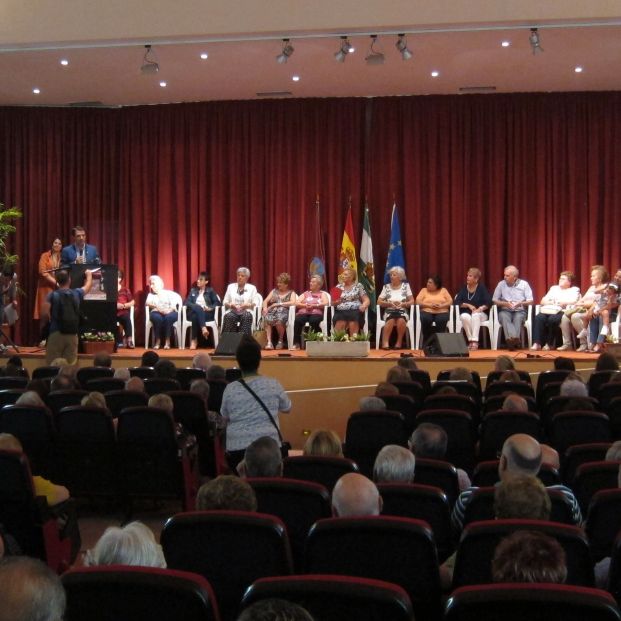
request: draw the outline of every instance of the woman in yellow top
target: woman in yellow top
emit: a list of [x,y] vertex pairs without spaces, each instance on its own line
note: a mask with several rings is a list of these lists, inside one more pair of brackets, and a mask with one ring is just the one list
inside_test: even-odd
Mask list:
[[416,298],[416,304],[420,306],[420,317],[424,345],[431,336],[438,332],[445,332],[449,318],[449,310],[452,303],[452,298],[447,289],[442,287],[442,281],[439,275],[435,274],[429,276],[425,287],[421,289]]

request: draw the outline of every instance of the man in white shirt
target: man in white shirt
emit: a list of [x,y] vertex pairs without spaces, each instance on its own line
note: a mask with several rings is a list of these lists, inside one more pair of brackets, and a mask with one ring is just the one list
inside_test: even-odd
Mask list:
[[493,303],[499,307],[498,317],[504,333],[506,343],[509,350],[514,350],[520,348],[520,336],[522,327],[526,319],[528,306],[533,304],[533,295],[532,290],[528,282],[519,278],[519,270],[514,265],[509,265],[504,270],[504,279],[498,283],[493,295]]

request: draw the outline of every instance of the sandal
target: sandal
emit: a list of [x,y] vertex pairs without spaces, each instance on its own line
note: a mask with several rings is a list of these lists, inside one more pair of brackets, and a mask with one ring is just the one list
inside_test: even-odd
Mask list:
[[202,328],[202,335],[206,340],[209,336],[209,329],[205,326],[203,327]]
[[127,344],[127,348],[132,349],[136,348],[132,340],[128,340]]

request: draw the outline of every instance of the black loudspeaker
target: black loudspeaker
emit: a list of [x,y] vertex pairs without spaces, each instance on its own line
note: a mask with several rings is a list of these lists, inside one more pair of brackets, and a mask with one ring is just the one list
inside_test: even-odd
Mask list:
[[429,338],[425,344],[423,349],[426,356],[441,357],[469,357],[469,352],[466,341],[462,334],[446,333],[436,333]]
[[242,338],[244,337],[244,333],[240,332],[223,332],[220,336],[218,346],[213,355],[234,356]]

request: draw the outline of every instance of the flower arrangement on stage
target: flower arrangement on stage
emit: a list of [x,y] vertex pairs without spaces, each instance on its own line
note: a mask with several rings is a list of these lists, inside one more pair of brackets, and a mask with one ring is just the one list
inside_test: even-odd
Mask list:
[[93,342],[114,342],[115,338],[112,332],[85,332],[82,336],[82,341]]
[[361,332],[352,337],[348,335],[347,331],[343,330],[334,330],[329,336],[325,336],[323,332],[310,330],[305,336],[305,341],[316,342],[351,342],[370,341],[370,333]]

